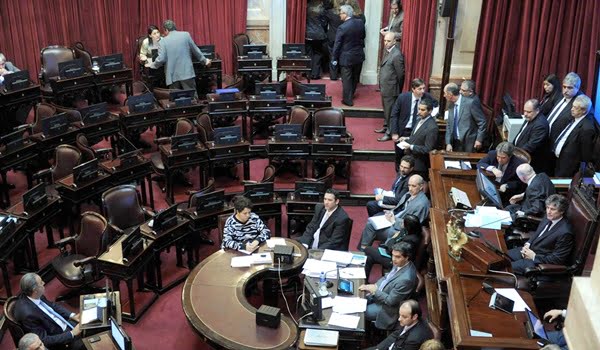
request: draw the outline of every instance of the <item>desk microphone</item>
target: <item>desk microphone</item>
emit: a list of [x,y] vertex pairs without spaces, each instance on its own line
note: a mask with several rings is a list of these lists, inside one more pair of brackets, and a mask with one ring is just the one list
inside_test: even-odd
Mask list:
[[469,306],[470,302],[476,297],[479,295],[482,290],[483,290],[488,294],[492,295],[495,291],[495,288],[484,280],[482,283],[482,287],[467,301],[466,305]]
[[475,230],[467,232],[467,235],[472,238],[479,238],[483,240],[484,244],[498,255],[510,261],[514,261],[510,256],[499,249],[495,246],[483,235],[482,235],[480,231]]

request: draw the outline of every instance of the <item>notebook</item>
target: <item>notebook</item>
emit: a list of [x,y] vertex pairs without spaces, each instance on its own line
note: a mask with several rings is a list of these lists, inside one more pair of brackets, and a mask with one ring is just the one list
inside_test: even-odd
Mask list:
[[338,345],[339,333],[338,331],[334,331],[314,329],[310,328],[306,330],[304,337],[304,343],[309,346],[315,346],[334,347]]

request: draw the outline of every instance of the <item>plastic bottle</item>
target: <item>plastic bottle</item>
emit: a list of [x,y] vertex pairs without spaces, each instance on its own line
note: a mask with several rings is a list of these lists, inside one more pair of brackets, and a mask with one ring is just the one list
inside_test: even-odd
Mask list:
[[326,275],[324,271],[323,270],[320,274],[319,285],[319,293],[323,296],[328,295]]

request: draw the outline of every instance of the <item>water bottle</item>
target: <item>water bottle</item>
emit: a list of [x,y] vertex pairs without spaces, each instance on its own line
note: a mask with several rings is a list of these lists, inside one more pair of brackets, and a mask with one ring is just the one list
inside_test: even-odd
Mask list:
[[97,61],[93,61],[92,65],[92,69],[95,74],[99,73],[100,69],[99,65]]
[[323,270],[320,274],[319,285],[319,293],[323,296],[324,296],[328,295],[326,275],[324,271]]

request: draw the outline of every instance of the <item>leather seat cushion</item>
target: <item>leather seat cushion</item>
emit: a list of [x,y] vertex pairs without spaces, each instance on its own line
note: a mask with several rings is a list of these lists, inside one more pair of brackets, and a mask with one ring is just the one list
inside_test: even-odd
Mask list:
[[74,266],[74,262],[83,259],[87,257],[79,254],[73,254],[66,256],[59,256],[52,260],[52,268],[56,271],[58,278],[68,284],[67,282],[78,282],[83,281],[83,274],[81,268]]

